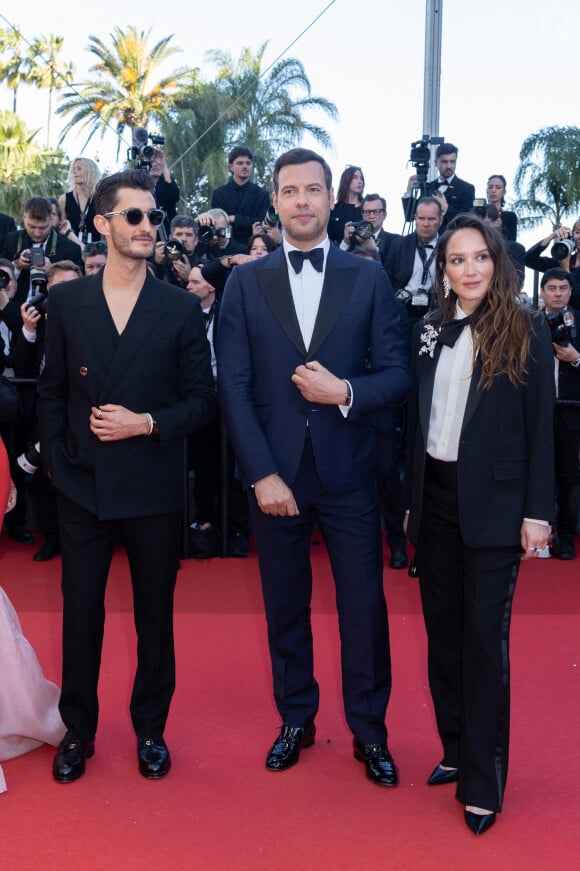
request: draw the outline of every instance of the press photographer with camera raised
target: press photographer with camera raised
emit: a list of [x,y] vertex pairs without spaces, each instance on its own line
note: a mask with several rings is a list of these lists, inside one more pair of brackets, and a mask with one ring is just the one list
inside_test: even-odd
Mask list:
[[387,215],[387,207],[386,200],[377,193],[371,193],[364,196],[361,206],[361,221],[349,221],[345,224],[343,240],[340,245],[342,250],[353,251],[357,246],[366,250],[371,257],[376,251],[381,262],[385,265],[388,252],[391,244],[394,239],[398,238],[398,234],[386,232],[382,227]]
[[190,215],[176,215],[171,222],[169,240],[156,242],[154,259],[157,269],[157,274],[160,279],[186,289],[191,269],[202,261],[202,256],[198,253],[199,231],[197,222]]
[[213,208],[195,217],[199,228],[199,239],[203,252],[207,259],[212,260],[237,254],[246,253],[247,247],[236,241],[233,237],[228,215],[222,208]]
[[557,527],[558,539],[556,554],[560,559],[571,560],[575,558],[574,539],[578,527],[580,504],[580,473],[579,460],[580,438],[580,339],[578,332],[580,325],[580,312],[570,306],[571,290],[570,274],[562,268],[552,268],[545,272],[541,281],[541,296],[545,303],[545,313],[551,333],[556,363],[555,373],[557,398],[554,421],[555,461],[558,503]]
[[[580,308],[580,258],[578,251],[580,244],[580,218],[573,224],[572,229],[565,226],[560,226],[526,252],[525,265],[533,270],[544,273],[549,269],[560,267],[569,272],[572,292],[571,301],[573,307]],[[550,252],[550,256],[542,256],[547,247],[553,242]]]
[[17,290],[13,301],[19,307],[34,291],[35,276],[40,279],[39,272],[45,273],[52,263],[62,260],[71,260],[82,268],[82,257],[80,247],[60,234],[51,226],[52,218],[52,207],[48,198],[35,196],[30,198],[25,204],[23,212],[24,229],[11,232],[6,236],[2,256],[13,262],[17,282]]

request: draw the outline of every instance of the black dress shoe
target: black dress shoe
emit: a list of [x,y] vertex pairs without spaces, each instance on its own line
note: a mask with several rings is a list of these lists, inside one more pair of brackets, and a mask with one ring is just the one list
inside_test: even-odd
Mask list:
[[149,779],[155,779],[163,777],[169,772],[171,765],[171,761],[169,751],[163,737],[157,737],[153,738],[138,738],[138,762],[140,774]]
[[68,731],[59,746],[53,762],[53,777],[57,782],[66,783],[71,782],[81,777],[85,772],[85,760],[94,755],[94,741],[82,742],[74,732]]
[[298,762],[301,749],[310,747],[314,744],[316,728],[313,724],[306,728],[282,725],[280,735],[273,744],[268,754],[265,765],[269,771],[283,771],[293,766]]
[[44,545],[34,554],[33,559],[34,561],[43,562],[51,559],[60,554],[60,548],[58,538],[56,535],[48,534],[46,536]]
[[559,549],[556,554],[556,558],[563,560],[575,560],[575,551],[573,546],[561,545]]
[[366,776],[373,782],[382,786],[396,786],[399,778],[397,769],[393,759],[388,750],[386,743],[378,744],[368,744],[364,745],[355,738],[353,742],[354,752],[354,758],[365,763],[366,769]]
[[22,544],[30,545],[34,543],[34,538],[28,529],[22,526],[10,527],[7,526],[6,529],[9,537],[15,541]]
[[228,547],[228,555],[232,557],[245,558],[248,553],[248,539],[242,532],[236,532],[229,538]]
[[406,552],[403,550],[392,550],[391,557],[389,563],[389,567],[396,569],[403,569],[407,567],[408,563],[408,558]]
[[457,782],[458,778],[458,769],[454,768],[445,768],[439,763],[426,781],[427,785],[439,785]]
[[487,814],[476,814],[466,809],[464,813],[466,824],[475,835],[480,835],[492,827],[496,819],[496,813],[492,812]]

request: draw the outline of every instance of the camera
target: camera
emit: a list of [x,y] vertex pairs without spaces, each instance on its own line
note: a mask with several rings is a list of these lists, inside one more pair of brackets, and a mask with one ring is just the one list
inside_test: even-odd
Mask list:
[[558,261],[564,261],[570,256],[576,247],[573,239],[568,238],[566,239],[556,240],[553,245],[551,251],[551,256]]
[[172,262],[180,260],[186,253],[185,245],[180,239],[171,238],[165,243],[164,250],[164,254],[166,259]]
[[17,464],[26,474],[31,475],[35,474],[41,464],[40,447],[40,442],[29,445],[25,451],[17,458]]
[[6,288],[10,282],[11,277],[5,269],[0,269],[0,290]]
[[499,216],[498,209],[494,203],[489,203],[483,198],[477,198],[473,200],[472,213],[479,217],[483,220],[487,219],[492,222],[497,220]]
[[352,228],[350,238],[354,241],[355,237],[359,237],[360,239],[367,240],[374,236],[374,229],[372,223],[368,221],[360,221],[358,222],[352,222]]
[[409,161],[415,169],[419,184],[425,184],[429,170],[431,158],[430,146],[443,144],[444,137],[431,137],[427,134],[424,134],[421,139],[415,142],[411,143],[411,149]]
[[207,245],[211,244],[214,238],[225,238],[229,239],[231,236],[231,227],[221,228],[215,228],[214,224],[211,221],[208,225],[203,224],[199,225],[198,236],[200,242]]
[[[146,128],[142,127],[134,127],[132,130],[132,146],[127,149],[127,160],[133,163],[134,169],[143,169],[147,172],[149,172],[155,152],[154,146],[159,146],[165,144],[165,139],[162,135],[149,134]],[[147,144],[150,139],[152,145]]]
[[30,296],[26,303],[27,309],[34,308],[41,316],[46,314],[47,310],[47,295],[46,291],[40,291]]
[[546,320],[550,329],[552,342],[562,347],[567,347],[576,336],[576,327],[574,315],[571,311],[545,313]]
[[30,280],[34,293],[40,293],[47,294],[47,287],[48,279],[46,271],[44,269],[32,268],[30,270]]
[[279,223],[279,218],[273,206],[270,206],[262,222],[262,227],[277,227]]

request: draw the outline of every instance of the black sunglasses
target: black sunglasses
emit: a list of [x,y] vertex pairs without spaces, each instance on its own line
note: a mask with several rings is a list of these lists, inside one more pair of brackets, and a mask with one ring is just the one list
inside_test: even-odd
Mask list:
[[130,225],[137,226],[143,221],[144,216],[148,217],[149,223],[153,226],[160,226],[165,217],[165,213],[162,209],[154,208],[144,212],[139,208],[134,207],[128,209],[106,213],[103,216],[107,218],[118,215],[122,215]]
[[107,253],[107,246],[106,242],[100,241],[93,243],[87,243],[84,245],[83,252],[85,255],[89,255],[97,253]]

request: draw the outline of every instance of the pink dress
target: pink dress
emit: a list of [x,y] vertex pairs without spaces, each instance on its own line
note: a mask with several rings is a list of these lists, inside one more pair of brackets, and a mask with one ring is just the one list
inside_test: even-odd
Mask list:
[[[4,590],[0,586],[0,761],[11,759],[38,747],[43,743],[58,745],[66,730],[58,711],[59,688],[45,678],[35,653],[23,634],[18,617]],[[0,530],[4,513],[9,483],[6,457],[3,444],[0,439]],[[0,793],[7,789],[0,765]]]

